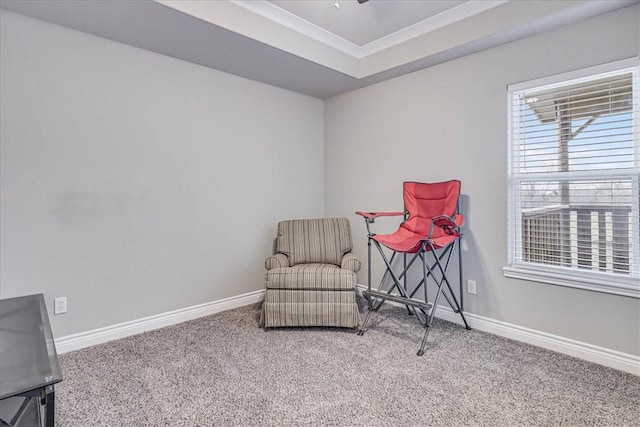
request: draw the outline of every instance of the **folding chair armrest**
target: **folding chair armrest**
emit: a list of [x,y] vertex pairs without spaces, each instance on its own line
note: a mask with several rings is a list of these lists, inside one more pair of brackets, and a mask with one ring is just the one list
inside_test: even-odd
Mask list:
[[405,215],[405,212],[401,211],[385,212],[372,212],[356,211],[355,213],[358,215],[362,216],[366,219],[372,220],[378,217],[385,216],[401,216]]
[[289,259],[286,255],[281,253],[278,253],[274,255],[267,258],[265,262],[265,266],[266,270],[271,270],[275,268],[283,268],[290,267]]
[[372,212],[356,211],[355,213],[363,217],[365,221],[366,226],[369,237],[375,236],[375,233],[372,233],[370,226],[372,224],[375,222],[375,218],[383,216],[406,216],[404,212],[399,211],[387,212]]
[[454,218],[450,217],[446,215],[441,215],[433,217],[429,234],[429,239],[432,236],[434,227],[440,227],[447,234],[451,235],[455,233],[459,233],[460,228],[463,225],[464,219],[463,215],[459,214],[454,216]]
[[344,269],[349,270],[353,272],[358,272],[361,268],[361,263],[359,259],[355,254],[351,252],[344,253],[341,263],[341,268]]

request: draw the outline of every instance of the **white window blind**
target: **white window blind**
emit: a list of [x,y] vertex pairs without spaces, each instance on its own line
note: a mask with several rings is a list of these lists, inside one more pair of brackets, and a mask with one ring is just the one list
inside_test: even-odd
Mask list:
[[640,297],[640,238],[639,215],[640,193],[638,183],[640,168],[640,156],[638,98],[638,65],[595,74],[585,71],[581,77],[569,79],[559,77],[553,82],[541,85],[527,84],[510,87],[510,160],[509,175],[510,207],[510,268],[542,271],[547,280],[552,277],[604,284],[618,293]]

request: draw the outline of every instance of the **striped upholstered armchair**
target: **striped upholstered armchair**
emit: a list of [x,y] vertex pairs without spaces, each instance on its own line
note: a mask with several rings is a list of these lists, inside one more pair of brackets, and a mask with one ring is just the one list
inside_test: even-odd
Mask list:
[[356,274],[361,265],[359,260],[352,252],[352,243],[350,223],[347,218],[326,218],[322,219],[287,220],[279,223],[276,244],[276,253],[266,259],[266,289],[262,315],[264,327],[307,326],[326,326],[354,328],[360,326],[361,320],[355,297]]

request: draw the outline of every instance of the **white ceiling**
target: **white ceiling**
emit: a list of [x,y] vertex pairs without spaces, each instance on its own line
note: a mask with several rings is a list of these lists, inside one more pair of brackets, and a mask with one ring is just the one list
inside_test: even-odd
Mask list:
[[[273,0],[267,2],[305,21],[310,24],[315,25],[357,46],[362,46],[395,33],[427,19],[444,19],[447,13],[451,13],[453,9],[465,3],[469,6],[472,2],[462,0],[436,0],[432,1],[398,0],[393,1],[385,0],[370,0],[366,3],[361,4],[353,0]],[[251,2],[244,1],[240,3],[250,4]],[[335,7],[336,2],[339,7]]]
[[335,0],[66,0],[33,1],[29,0],[0,0],[0,8],[126,44],[324,99],[351,90],[454,59],[502,44],[636,3],[640,0],[408,0],[372,0],[360,5],[356,0],[338,0],[340,9],[334,7]]

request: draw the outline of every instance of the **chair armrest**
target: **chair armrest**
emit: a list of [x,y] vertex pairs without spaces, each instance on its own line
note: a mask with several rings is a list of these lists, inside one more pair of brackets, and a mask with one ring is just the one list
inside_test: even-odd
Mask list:
[[430,229],[429,237],[431,237],[433,230],[434,226],[441,228],[446,234],[451,235],[458,233],[459,234],[461,228],[464,222],[464,215],[458,214],[452,218],[446,215],[442,215],[433,217],[432,220],[431,231]]
[[406,213],[402,211],[386,212],[372,212],[356,211],[355,213],[363,217],[365,221],[367,232],[370,238],[376,234],[372,233],[370,225],[375,222],[375,218],[385,216],[405,216]]
[[289,258],[285,254],[279,253],[274,255],[267,258],[265,262],[265,267],[267,270],[271,270],[275,268],[285,268],[290,266]]
[[462,214],[456,214],[453,219],[454,219],[454,222],[459,226],[457,227],[462,227],[464,224],[464,215]]
[[373,219],[377,217],[386,216],[402,216],[406,213],[402,211],[386,212],[372,212],[356,211],[355,213],[358,215],[362,216],[367,219]]
[[341,263],[341,268],[355,272],[358,272],[361,268],[361,262],[355,254],[351,252],[347,252],[343,257]]

